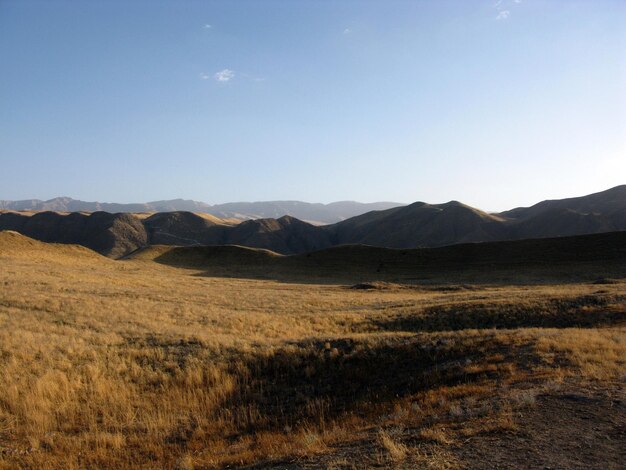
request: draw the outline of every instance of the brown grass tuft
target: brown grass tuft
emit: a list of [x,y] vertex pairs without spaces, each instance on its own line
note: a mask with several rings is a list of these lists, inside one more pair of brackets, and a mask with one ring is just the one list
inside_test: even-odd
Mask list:
[[407,457],[409,450],[407,446],[398,441],[391,437],[389,433],[381,429],[378,433],[378,440],[380,445],[385,452],[385,454],[388,460],[394,463],[398,463],[404,461]]

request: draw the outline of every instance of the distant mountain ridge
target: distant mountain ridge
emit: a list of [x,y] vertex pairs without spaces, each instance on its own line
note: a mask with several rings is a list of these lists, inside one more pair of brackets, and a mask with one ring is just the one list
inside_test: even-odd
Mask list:
[[342,201],[326,204],[297,201],[237,202],[212,205],[198,201],[179,199],[127,204],[113,203],[89,202],[74,199],[67,197],[59,197],[45,201],[35,199],[14,201],[0,200],[0,210],[29,211],[82,212],[93,212],[102,211],[114,213],[121,212],[139,213],[144,212],[169,212],[182,211],[206,213],[217,217],[244,220],[271,218],[278,218],[286,215],[317,224],[331,224],[374,210],[383,210],[403,205],[399,203],[387,202],[363,203],[352,201]]
[[498,214],[491,214],[455,201],[442,204],[415,203],[383,210],[371,211],[333,224],[318,226],[288,215],[277,218],[265,218],[249,220],[236,224],[214,217],[209,217],[186,211],[157,213],[145,218],[126,213],[94,212],[90,214],[75,212],[66,215],[55,212],[40,212],[30,215],[13,212],[0,213],[0,230],[12,230],[42,241],[80,244],[116,259],[148,245],[212,246],[219,245],[239,245],[270,250],[282,254],[295,254],[311,252],[339,245],[369,245],[388,248],[411,248],[434,247],[466,243],[559,237],[611,232],[626,231],[626,184],[602,192],[581,197],[541,202],[528,208],[518,208]]

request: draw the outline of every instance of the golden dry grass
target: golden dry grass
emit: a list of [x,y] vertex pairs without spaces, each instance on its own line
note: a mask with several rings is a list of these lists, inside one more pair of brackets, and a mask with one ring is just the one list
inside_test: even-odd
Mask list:
[[[371,291],[351,290],[342,285],[299,284],[257,280],[209,278],[194,270],[169,267],[144,260],[111,261],[79,247],[41,244],[15,234],[0,233],[0,468],[215,468],[332,452],[333,446],[358,440],[378,429],[377,440],[387,462],[427,462],[431,468],[452,468],[455,461],[443,448],[459,436],[515,427],[510,410],[533,405],[536,394],[547,384],[570,379],[616,381],[624,374],[626,361],[626,331],[624,327],[624,281],[602,286],[587,284],[512,286],[475,286],[471,289],[393,288]],[[432,448],[407,446],[389,433],[389,426],[420,428],[421,441]]]
[[405,444],[399,442],[390,435],[388,431],[381,430],[378,434],[378,438],[381,446],[385,452],[385,456],[390,462],[397,463],[404,461],[407,457],[409,450]]

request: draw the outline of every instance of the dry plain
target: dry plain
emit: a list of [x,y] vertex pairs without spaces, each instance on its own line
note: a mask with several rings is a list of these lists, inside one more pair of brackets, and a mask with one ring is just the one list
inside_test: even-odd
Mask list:
[[0,232],[0,468],[217,468],[250,466],[256,468],[528,468],[620,468],[626,454],[626,398],[624,394],[626,367],[626,281],[618,268],[613,277],[598,279],[597,272],[538,273],[509,282],[464,274],[408,283],[345,271],[273,276],[267,264],[240,268],[226,276],[224,269],[211,271],[201,263],[162,263],[170,249],[153,248],[124,260],[111,260],[79,246],[40,243],[13,232]]

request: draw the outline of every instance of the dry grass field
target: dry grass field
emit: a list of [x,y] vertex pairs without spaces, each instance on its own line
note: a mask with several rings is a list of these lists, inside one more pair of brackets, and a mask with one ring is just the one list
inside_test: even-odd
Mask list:
[[100,468],[142,468],[195,469],[249,466],[256,468],[487,468],[498,463],[500,468],[542,465],[557,468],[620,468],[625,454],[626,280],[513,283],[442,283],[414,284],[379,282],[351,289],[344,271],[338,280],[283,282],[277,280],[210,276],[206,269],[168,266],[146,255],[116,262],[81,247],[40,243],[11,232],[0,232],[0,468],[65,469]]

